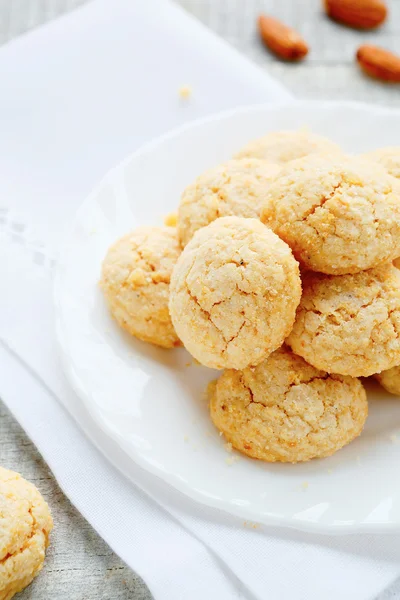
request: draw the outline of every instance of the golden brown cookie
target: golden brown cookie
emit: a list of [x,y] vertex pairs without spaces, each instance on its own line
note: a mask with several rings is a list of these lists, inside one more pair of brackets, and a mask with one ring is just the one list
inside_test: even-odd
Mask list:
[[325,276],[315,273],[307,273],[303,279],[303,295],[297,311],[296,321],[287,341],[294,352],[316,367],[328,372],[354,376],[368,376],[390,368],[400,363],[400,271],[391,265],[387,264],[383,266],[353,275]]
[[259,218],[261,209],[265,202],[269,185],[280,169],[278,165],[257,159],[241,159],[229,161],[205,172],[184,190],[181,199],[178,216],[178,232],[181,243],[184,247],[190,240],[195,232],[220,217],[227,216],[235,216],[253,218]]
[[261,220],[275,231],[292,249],[295,256],[300,263],[309,269],[329,274],[356,273],[392,260],[399,255],[400,243],[400,182],[386,172],[384,168],[358,158],[338,156],[325,157],[308,155],[285,166],[269,189],[269,198],[261,214]]
[[394,146],[390,147],[386,147],[382,148],[363,154],[362,157],[368,160],[378,163],[382,166],[393,176],[398,179],[400,179],[400,146]]
[[368,407],[364,388],[358,379],[339,375],[330,375],[313,367],[283,346],[255,368],[247,368],[242,371],[228,370],[209,388],[211,417],[215,425],[235,448],[251,457],[270,462],[298,462],[331,455],[350,442],[361,433],[368,413]]
[[269,354],[280,346],[292,327],[301,292],[301,285],[298,266],[288,246],[258,220],[235,217],[223,217],[198,230],[183,251],[174,269],[171,280],[170,303],[170,312],[175,329],[187,349],[200,363],[213,368],[241,368],[259,363]]
[[340,147],[336,144],[326,138],[315,134],[305,129],[300,130],[278,131],[270,133],[261,138],[251,141],[236,154],[234,158],[255,158],[267,160],[274,163],[283,164],[292,160],[312,154],[319,153],[323,154],[340,153]]
[[180,342],[173,327],[168,310],[169,287],[172,270],[181,252],[175,228],[167,227],[139,227],[119,240],[109,249],[102,266],[101,285],[111,313],[120,326],[139,339],[167,348],[179,346]]
[[9,600],[18,592],[28,586],[41,569],[45,558],[45,554],[53,524],[48,506],[35,486],[24,479],[18,474],[0,467],[0,599]]
[[382,386],[386,390],[390,393],[400,396],[400,366],[394,366],[394,367],[376,374],[374,376]]

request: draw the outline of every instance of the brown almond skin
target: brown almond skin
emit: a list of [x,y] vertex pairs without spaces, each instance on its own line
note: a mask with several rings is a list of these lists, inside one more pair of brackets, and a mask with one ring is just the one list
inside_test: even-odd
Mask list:
[[329,17],[335,20],[354,28],[363,29],[368,29],[377,27],[383,23],[387,16],[387,7],[383,0],[324,0],[325,10]]
[[291,28],[285,25],[275,18],[264,15],[260,15],[258,21],[258,27],[261,38],[266,46],[274,53],[282,59],[294,61],[304,58],[308,52],[308,46],[298,33]]
[[359,65],[366,74],[382,81],[394,83],[400,83],[400,56],[394,54],[380,47],[371,45],[363,45],[357,50],[356,58]]

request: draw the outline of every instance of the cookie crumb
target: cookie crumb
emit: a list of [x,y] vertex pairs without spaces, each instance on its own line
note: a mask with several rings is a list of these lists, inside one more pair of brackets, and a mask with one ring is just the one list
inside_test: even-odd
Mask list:
[[390,441],[394,444],[396,445],[400,444],[400,440],[397,435],[398,434],[393,434],[389,436]]
[[304,491],[308,489],[309,485],[309,482],[307,481],[303,481],[305,482],[302,482],[301,486]]
[[227,452],[232,453],[233,450],[232,445],[231,443],[227,442],[228,443],[224,444],[224,447]]
[[260,526],[260,524],[255,522],[249,521],[245,521],[244,520],[243,525],[246,529],[248,527],[254,529],[258,529]]
[[167,214],[164,219],[164,224],[169,227],[176,227],[177,223],[177,217],[178,219],[177,213],[173,212],[168,214]]
[[185,435],[184,438],[183,437],[185,443],[189,442],[189,436],[187,435]]
[[182,99],[188,99],[192,94],[192,89],[189,85],[185,84],[181,86],[178,91],[179,95]]

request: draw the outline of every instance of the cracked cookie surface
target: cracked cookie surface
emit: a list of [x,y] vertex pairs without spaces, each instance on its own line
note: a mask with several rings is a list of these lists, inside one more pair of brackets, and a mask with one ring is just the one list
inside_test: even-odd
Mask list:
[[400,180],[400,146],[393,146],[391,147],[386,147],[375,150],[361,155],[364,159],[370,160],[383,166],[388,172],[391,175]]
[[374,376],[384,389],[388,391],[389,393],[400,396],[400,366],[394,366],[394,367],[376,374]]
[[400,363],[400,271],[388,263],[383,266],[353,275],[329,276],[308,272],[303,279],[303,294],[292,331],[287,340],[293,351],[315,367],[329,372],[355,376],[368,376],[390,368]]
[[270,462],[296,462],[329,456],[350,442],[361,433],[368,413],[368,407],[364,388],[358,379],[337,375],[329,375],[325,372],[317,370],[283,346],[255,368],[247,368],[241,371],[226,370],[218,380],[209,386],[210,409],[212,421],[235,448],[251,457]]
[[177,237],[176,229],[171,227],[139,227],[116,242],[108,251],[102,266],[102,274],[100,283],[111,313],[120,326],[136,337],[144,341],[168,348],[181,345],[179,339],[175,332],[170,317],[168,307],[170,278],[174,266],[180,254],[181,250]]
[[280,170],[278,165],[263,160],[249,159],[231,160],[207,171],[201,175],[190,185],[185,189],[182,195],[178,215],[178,231],[180,242],[184,246],[188,243],[198,229],[207,225],[219,217],[228,216],[237,216],[251,218],[259,218],[262,206],[265,202],[269,185]]
[[268,199],[261,215],[261,220],[275,231],[292,249],[295,256],[303,266],[311,270],[331,274],[356,273],[392,260],[399,255],[400,241],[400,182],[386,172],[384,168],[359,158],[338,156],[325,157],[308,155],[285,166],[269,189]]
[[301,294],[301,285],[298,266],[289,247],[258,220],[235,217],[224,217],[197,231],[183,251],[174,269],[171,281],[170,312],[175,329],[188,351],[201,363],[212,368],[243,368],[250,364],[256,364],[281,345],[291,329]]
[[29,585],[42,568],[45,556],[45,552],[49,542],[49,535],[53,525],[49,509],[43,498],[35,486],[22,478],[19,474],[0,467],[0,599],[9,600],[17,593]]
[[255,158],[267,160],[276,163],[280,164],[315,153],[321,154],[340,153],[340,148],[338,145],[326,138],[313,133],[307,130],[289,130],[272,132],[258,139],[251,141],[236,154],[234,158]]

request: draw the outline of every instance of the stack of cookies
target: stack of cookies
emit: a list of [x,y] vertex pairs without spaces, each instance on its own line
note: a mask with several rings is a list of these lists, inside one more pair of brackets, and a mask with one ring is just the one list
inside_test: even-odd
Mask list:
[[139,339],[168,348],[182,344],[203,365],[225,371],[209,388],[211,419],[232,446],[249,456],[267,461],[297,462],[331,455],[361,433],[368,413],[366,393],[358,377],[374,375],[388,391],[400,395],[400,271],[394,266],[400,254],[400,148],[387,148],[359,157],[344,155],[333,142],[304,130],[272,133],[247,145],[231,160],[206,172],[182,192],[176,227],[142,227],[123,237],[109,250],[103,264],[101,283],[109,308],[120,325]]

